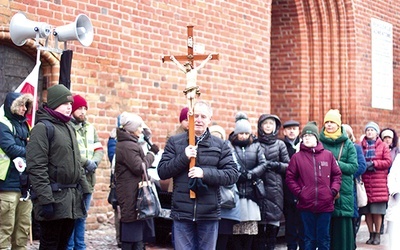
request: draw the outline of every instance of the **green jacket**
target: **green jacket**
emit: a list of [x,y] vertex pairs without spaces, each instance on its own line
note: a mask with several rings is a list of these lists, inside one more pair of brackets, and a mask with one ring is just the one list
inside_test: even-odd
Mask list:
[[357,155],[356,150],[353,144],[342,127],[341,126],[342,134],[338,139],[333,139],[326,137],[324,133],[324,128],[320,133],[320,140],[323,144],[324,148],[332,152],[336,159],[338,159],[341,146],[343,145],[341,156],[338,164],[342,172],[342,182],[341,187],[339,192],[340,196],[339,199],[335,200],[335,209],[332,216],[337,217],[353,217],[354,201],[354,196],[353,187],[354,189],[353,175],[358,169]]
[[[34,193],[36,197],[33,198],[34,211],[36,218],[40,221],[46,220],[40,215],[42,210],[43,205],[52,203],[55,213],[53,217],[47,220],[70,219],[83,218],[86,214],[86,210],[83,204],[83,194],[90,193],[90,188],[85,176],[84,170],[81,166],[79,149],[74,130],[70,124],[60,121],[48,113],[44,108],[40,108],[36,114],[37,119],[37,123],[32,130],[30,140],[27,146],[26,153],[27,170],[29,174],[29,179]],[[54,133],[53,140],[49,141],[47,137],[46,126],[40,121],[45,119],[48,120],[54,125]],[[61,188],[58,192],[50,186],[56,183],[63,185],[76,186],[71,188]]]

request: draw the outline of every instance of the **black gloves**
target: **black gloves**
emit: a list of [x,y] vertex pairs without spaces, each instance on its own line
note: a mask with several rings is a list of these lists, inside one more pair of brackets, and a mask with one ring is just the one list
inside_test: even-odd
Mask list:
[[39,215],[46,219],[49,219],[53,217],[55,213],[54,208],[54,207],[53,203],[49,203],[49,204],[42,205],[40,214]]
[[97,164],[96,162],[91,160],[87,160],[85,166],[84,165],[87,175],[88,173],[90,174],[94,173],[97,168]]
[[375,169],[373,161],[370,161],[366,163],[367,167],[367,171],[374,172],[377,170]]
[[197,194],[205,194],[208,190],[208,186],[205,184],[203,182],[201,178],[190,178],[188,185],[189,189],[190,189],[196,193]]
[[280,170],[281,166],[280,167],[280,162],[275,161],[271,161],[267,163],[269,164],[268,165],[269,169],[274,171],[277,172]]
[[156,144],[152,144],[149,150],[150,151],[154,153],[155,154],[157,154],[159,152],[159,148]]

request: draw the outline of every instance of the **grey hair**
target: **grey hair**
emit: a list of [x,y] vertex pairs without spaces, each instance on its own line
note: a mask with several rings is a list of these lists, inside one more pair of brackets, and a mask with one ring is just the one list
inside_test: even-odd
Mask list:
[[194,105],[194,110],[196,106],[201,106],[206,107],[210,116],[210,119],[213,115],[213,112],[210,104],[204,101],[201,100],[197,101]]

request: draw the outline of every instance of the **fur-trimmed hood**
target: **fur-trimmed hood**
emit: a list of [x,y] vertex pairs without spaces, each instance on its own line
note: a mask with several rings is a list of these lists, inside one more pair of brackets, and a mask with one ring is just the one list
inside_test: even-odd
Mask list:
[[30,94],[24,94],[13,92],[11,92],[7,94],[4,104],[4,112],[5,116],[9,119],[16,118],[19,120],[25,118],[26,113],[23,117],[17,114],[18,109],[21,105],[25,105],[27,109],[27,113],[31,111],[33,104],[33,96]]

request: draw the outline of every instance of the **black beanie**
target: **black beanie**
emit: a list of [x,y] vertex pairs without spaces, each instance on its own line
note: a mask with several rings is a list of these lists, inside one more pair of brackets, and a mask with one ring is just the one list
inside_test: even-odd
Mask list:
[[319,140],[319,133],[317,125],[318,124],[314,121],[310,121],[312,122],[308,122],[304,127],[302,131],[301,136],[302,137],[306,134],[313,134],[316,138],[318,142]]
[[59,106],[65,103],[69,102],[73,103],[73,98],[71,92],[65,86],[61,84],[58,84],[48,88],[47,93],[47,106],[52,109],[54,110],[55,109]]

